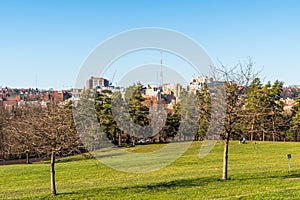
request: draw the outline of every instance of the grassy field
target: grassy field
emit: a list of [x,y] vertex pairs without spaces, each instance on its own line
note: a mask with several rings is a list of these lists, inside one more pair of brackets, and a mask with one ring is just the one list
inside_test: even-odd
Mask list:
[[[260,142],[256,144],[242,145],[232,141],[230,145],[229,168],[229,174],[230,180],[226,181],[220,180],[222,172],[222,144],[217,144],[209,155],[200,159],[198,155],[201,142],[195,142],[184,155],[175,162],[161,170],[149,173],[139,174],[120,172],[107,167],[96,160],[87,158],[83,156],[78,156],[60,159],[56,165],[56,175],[58,196],[52,197],[49,193],[49,163],[45,162],[28,165],[16,165],[0,166],[0,199],[124,199],[300,199],[300,180],[296,179],[300,176],[300,143],[282,143]],[[150,151],[161,147],[159,145],[142,145],[130,150],[137,152]],[[292,154],[291,165],[292,171],[289,175],[286,154]]]

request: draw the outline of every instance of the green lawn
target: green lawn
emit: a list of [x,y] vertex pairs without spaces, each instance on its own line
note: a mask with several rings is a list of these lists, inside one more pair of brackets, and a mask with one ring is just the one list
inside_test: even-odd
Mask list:
[[[283,143],[261,142],[254,144],[241,145],[236,142],[230,142],[229,173],[230,180],[226,181],[219,180],[222,174],[222,155],[223,147],[221,143],[216,145],[209,155],[201,159],[197,156],[201,143],[196,141],[183,156],[169,166],[154,172],[139,174],[120,172],[107,167],[96,160],[80,156],[71,157],[62,159],[56,164],[57,196],[53,198],[49,193],[50,189],[49,184],[49,163],[37,163],[29,165],[18,165],[0,166],[0,199],[35,199],[39,198],[46,199],[167,199],[279,199],[300,199],[300,180],[295,179],[300,176],[300,143]],[[129,151],[140,152],[150,151],[160,148],[160,145],[140,145]],[[292,153],[291,166],[293,172],[289,176],[286,154]]]

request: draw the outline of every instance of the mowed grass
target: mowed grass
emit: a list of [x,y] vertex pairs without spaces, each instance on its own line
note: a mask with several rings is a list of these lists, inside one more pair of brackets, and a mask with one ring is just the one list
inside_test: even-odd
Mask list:
[[[300,143],[259,142],[255,144],[242,145],[235,142],[230,142],[229,167],[229,174],[230,180],[224,181],[220,180],[222,172],[223,143],[218,143],[206,158],[198,158],[201,142],[194,142],[183,156],[170,165],[157,171],[140,174],[121,172],[107,167],[97,160],[85,158],[83,155],[60,159],[56,165],[56,182],[58,195],[54,197],[50,195],[50,189],[49,182],[50,178],[49,169],[49,163],[37,163],[29,165],[16,165],[0,166],[0,199],[119,199],[240,199],[300,199],[300,180],[296,179],[300,176]],[[135,152],[147,152],[159,149],[162,145],[141,145],[129,150]],[[292,154],[291,165],[292,171],[289,175],[286,154]]]

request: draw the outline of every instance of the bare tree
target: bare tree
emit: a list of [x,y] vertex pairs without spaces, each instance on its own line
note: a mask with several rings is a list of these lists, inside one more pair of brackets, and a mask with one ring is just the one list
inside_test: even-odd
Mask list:
[[228,162],[229,142],[231,138],[235,132],[239,123],[244,116],[243,109],[245,97],[244,96],[249,84],[259,73],[254,72],[253,67],[253,63],[251,59],[245,64],[240,64],[236,66],[231,68],[226,66],[221,63],[220,67],[218,70],[220,77],[220,79],[224,82],[224,86],[226,95],[226,108],[227,106],[226,114],[226,118],[224,123],[224,127],[223,131],[222,138],[224,142],[223,161],[223,172],[222,179],[227,181],[228,177]]
[[46,148],[51,155],[50,164],[51,191],[51,194],[56,195],[55,174],[55,165],[56,153],[64,151],[70,153],[77,150],[80,142],[76,133],[75,128],[72,117],[72,112],[71,108],[72,104],[70,103],[64,106],[63,107],[53,103],[50,103],[47,107],[43,109],[42,115],[38,121],[39,125],[38,126],[40,129],[39,133],[40,141],[41,148]]

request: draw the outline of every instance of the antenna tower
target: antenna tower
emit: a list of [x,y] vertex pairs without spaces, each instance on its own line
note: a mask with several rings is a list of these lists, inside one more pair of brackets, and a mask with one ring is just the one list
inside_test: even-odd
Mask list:
[[163,67],[162,54],[164,52],[160,51],[161,59],[161,63],[160,61],[161,66],[160,77],[161,80],[159,81],[161,81],[160,86],[163,87]]

